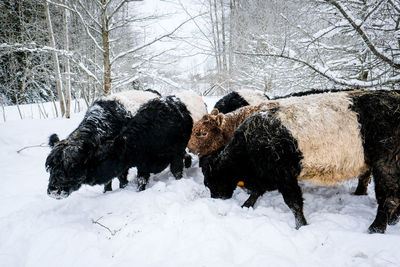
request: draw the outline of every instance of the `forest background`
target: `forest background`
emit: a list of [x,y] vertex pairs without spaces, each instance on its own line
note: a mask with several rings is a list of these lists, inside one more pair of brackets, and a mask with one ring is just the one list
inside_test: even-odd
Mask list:
[[0,0],[0,104],[3,109],[3,119],[7,120],[3,106],[35,103],[44,117],[49,116],[43,103],[52,101],[57,116],[70,117],[71,109],[80,111],[82,103],[88,105],[97,97],[124,90],[152,88],[166,94],[174,90],[191,89],[203,95],[220,95],[242,88],[261,90],[272,96],[307,90],[340,89],[400,89],[400,0],[354,0],[350,1],[316,0],[148,0]]

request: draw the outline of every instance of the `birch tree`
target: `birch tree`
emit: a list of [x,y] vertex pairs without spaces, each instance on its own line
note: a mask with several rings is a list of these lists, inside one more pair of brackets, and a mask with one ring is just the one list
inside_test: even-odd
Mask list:
[[210,80],[215,84],[211,85],[213,93],[220,93],[230,91],[233,61],[232,46],[233,42],[231,41],[233,28],[232,27],[233,23],[232,16],[234,7],[233,0],[212,0],[208,0],[208,5],[209,31],[212,40],[210,49],[215,57],[216,71],[214,80]]
[[[64,79],[64,94],[66,110],[66,118],[70,118],[71,108],[71,84],[70,73],[71,75],[70,61],[68,56],[64,56],[64,64],[65,68]],[[68,51],[70,50],[69,41],[69,10],[66,8],[64,8],[63,15],[64,37],[64,50]],[[66,1],[64,1],[65,5]]]
[[[132,78],[123,79],[114,69],[119,67],[121,63],[126,65],[126,61],[132,61],[132,65],[139,65],[150,58],[154,58],[163,53],[162,51],[150,56],[142,57],[136,57],[145,49],[155,43],[163,39],[171,37],[181,27],[193,19],[190,18],[180,24],[169,32],[146,42],[132,41],[130,47],[123,43],[133,34],[128,30],[134,24],[139,22],[155,20],[158,17],[154,15],[142,16],[134,15],[129,8],[129,4],[133,2],[139,2],[140,0],[107,0],[95,1],[76,0],[68,4],[68,8],[76,15],[88,38],[97,52],[94,52],[97,59],[101,58],[101,66],[96,62],[86,59],[82,56],[78,65],[93,81],[102,86],[102,95],[110,94],[113,86],[118,87],[122,83],[128,83],[132,81]],[[88,65],[97,66],[91,69]],[[121,39],[119,35],[124,36]]]
[[0,22],[5,26],[0,28],[0,97],[4,104],[16,104],[39,101],[49,101],[59,96],[62,107],[65,102],[65,116],[69,117],[72,98],[83,98],[88,106],[96,97],[130,87],[133,82],[137,85],[146,86],[146,79],[153,79],[177,89],[181,86],[172,79],[170,74],[173,70],[164,69],[162,74],[155,63],[166,65],[176,62],[181,55],[170,56],[168,52],[174,48],[149,49],[155,44],[166,39],[174,40],[177,46],[185,40],[176,38],[176,34],[183,25],[197,18],[199,14],[194,14],[165,33],[145,38],[147,29],[161,17],[150,10],[147,15],[139,14],[135,9],[138,1],[128,0],[73,0],[69,1],[63,0],[0,0],[0,8],[6,12],[0,12]]
[[59,61],[57,53],[55,50],[56,49],[56,45],[54,35],[52,23],[50,15],[49,7],[47,1],[48,0],[43,0],[44,4],[44,10],[46,17],[47,24],[49,36],[50,46],[54,50],[52,53],[53,63],[55,75],[56,87],[59,99],[61,113],[61,117],[65,115],[65,102],[64,100],[62,79]]

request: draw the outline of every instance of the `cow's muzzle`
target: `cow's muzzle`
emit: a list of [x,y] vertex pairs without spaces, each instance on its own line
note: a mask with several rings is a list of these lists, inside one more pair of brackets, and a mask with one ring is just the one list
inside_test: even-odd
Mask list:
[[69,196],[69,193],[65,191],[60,189],[56,189],[52,190],[53,189],[48,189],[47,192],[48,195],[53,198],[58,199],[63,199]]

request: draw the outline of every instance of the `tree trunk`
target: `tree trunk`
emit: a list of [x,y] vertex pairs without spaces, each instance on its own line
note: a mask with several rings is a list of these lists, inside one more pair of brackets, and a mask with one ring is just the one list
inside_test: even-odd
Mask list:
[[1,103],[3,114],[3,119],[5,123],[6,121],[6,115],[4,105],[5,104]]
[[104,5],[102,11],[102,27],[101,32],[102,30],[103,52],[104,76],[104,90],[103,94],[108,96],[111,92],[111,72],[110,55],[110,51],[108,22],[105,5],[106,1],[107,0],[102,0],[102,4]]
[[211,0],[209,0],[210,12],[210,17],[212,32],[214,48],[215,56],[216,60],[217,70],[219,71],[221,67],[220,66],[219,54],[217,42],[217,34],[216,34],[214,26],[217,23],[214,23],[212,8],[212,4]]
[[[216,33],[217,51],[218,51],[217,53],[219,62],[221,63],[221,54],[220,41],[220,35],[218,23],[218,19],[217,4],[216,0],[214,0],[214,5],[215,21]],[[219,72],[221,72],[221,64],[220,65],[218,71]]]
[[233,60],[233,27],[234,29],[233,25],[234,7],[233,0],[230,0],[230,9],[229,28],[229,50],[228,61],[229,59],[228,66],[229,76],[230,78],[232,74]]
[[[52,52],[54,69],[55,73],[56,87],[59,98],[61,114],[61,116],[64,116],[65,112],[65,107],[63,94],[62,85],[62,81],[60,67],[57,53],[55,50]],[[56,49],[56,46],[53,32],[51,20],[50,16],[49,7],[47,1],[48,0],[44,0],[44,7],[46,18],[48,28],[50,45],[53,49]]]
[[226,43],[225,20],[225,14],[223,2],[225,0],[220,0],[221,8],[221,26],[222,44],[222,68],[225,73],[227,72],[227,68],[226,47]]
[[[70,62],[68,56],[64,56],[65,72],[64,78],[64,82],[65,86],[64,91],[66,110],[66,118],[70,118],[71,100],[71,91],[70,70]],[[68,27],[69,21],[69,10],[66,8],[64,8],[63,17],[64,28],[65,34],[65,40],[64,49],[69,52],[69,31]],[[64,0],[64,5],[66,1]]]

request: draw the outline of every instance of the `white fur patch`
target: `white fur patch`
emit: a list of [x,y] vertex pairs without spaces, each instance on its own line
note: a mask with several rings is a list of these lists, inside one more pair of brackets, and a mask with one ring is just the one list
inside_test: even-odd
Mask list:
[[263,92],[258,90],[245,89],[241,89],[236,92],[250,104],[248,105],[253,105],[251,106],[258,105],[264,103],[269,100],[265,96]]
[[203,115],[207,114],[207,110],[204,102],[201,96],[200,96],[193,91],[191,90],[183,90],[173,94],[178,98],[185,104],[187,108],[190,113],[194,123],[201,119]]
[[160,97],[156,94],[151,92],[146,91],[134,90],[128,90],[130,91],[126,91],[117,93],[107,96],[102,99],[107,100],[113,100],[117,101],[123,105],[127,110],[131,112],[132,115],[135,115],[140,106],[152,99]]
[[284,126],[290,130],[293,136],[297,139],[299,148],[303,154],[304,159],[302,161],[303,168],[298,180],[304,179],[316,184],[327,185],[331,185],[357,176],[365,172],[367,168],[364,158],[364,153],[360,131],[360,126],[357,120],[357,114],[348,108],[351,104],[351,100],[346,93],[327,93],[298,97],[293,97],[279,100],[280,107],[276,114]]

